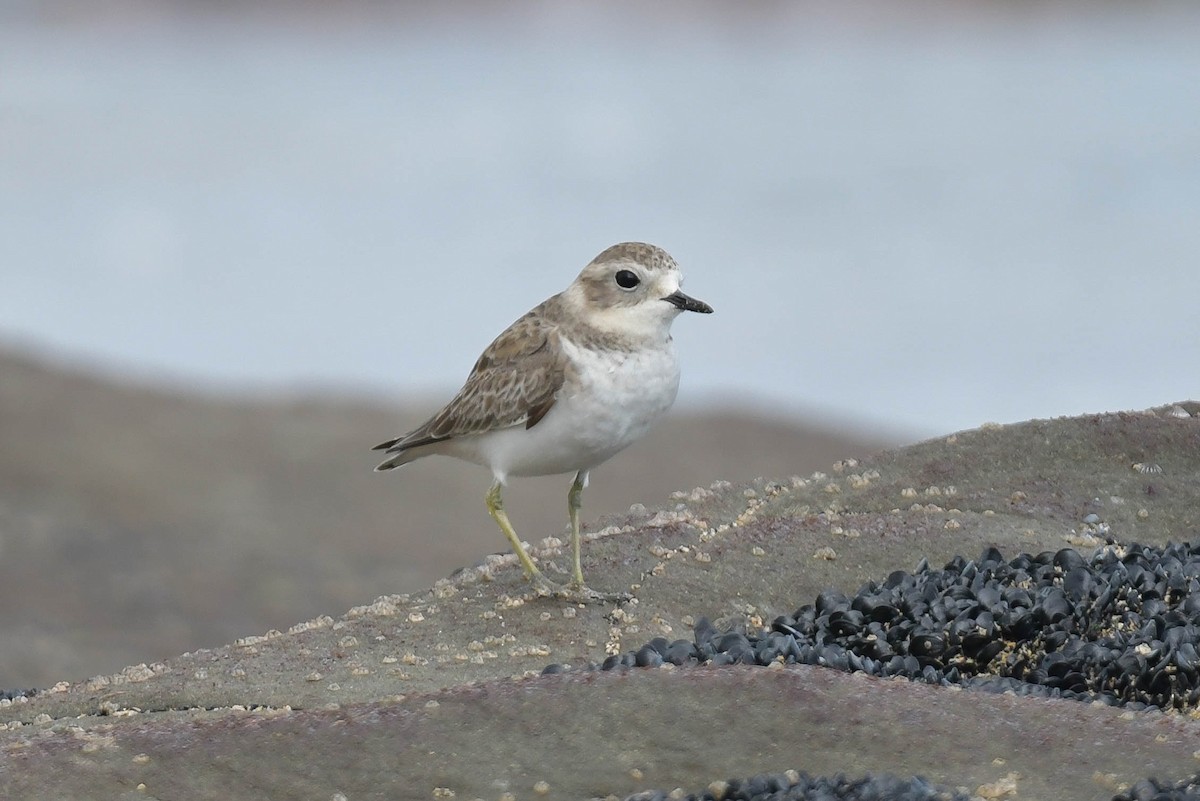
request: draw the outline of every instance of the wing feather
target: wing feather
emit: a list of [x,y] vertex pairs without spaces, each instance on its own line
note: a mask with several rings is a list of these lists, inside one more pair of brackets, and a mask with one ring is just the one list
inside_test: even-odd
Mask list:
[[425,423],[406,435],[375,447],[393,453],[462,436],[524,424],[531,428],[552,408],[564,381],[566,362],[557,341],[558,334],[553,319],[557,297],[545,302],[513,323],[481,354],[462,388],[448,404]]

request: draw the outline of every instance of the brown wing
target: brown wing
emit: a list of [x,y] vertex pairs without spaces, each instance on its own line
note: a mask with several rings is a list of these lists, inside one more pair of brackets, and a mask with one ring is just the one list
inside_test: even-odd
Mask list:
[[408,434],[375,447],[395,452],[456,437],[524,424],[529,428],[536,424],[552,407],[564,379],[565,361],[556,341],[558,335],[553,322],[547,319],[548,307],[557,299],[553,298],[519,319],[499,336],[479,357],[463,387],[445,407],[424,424]]

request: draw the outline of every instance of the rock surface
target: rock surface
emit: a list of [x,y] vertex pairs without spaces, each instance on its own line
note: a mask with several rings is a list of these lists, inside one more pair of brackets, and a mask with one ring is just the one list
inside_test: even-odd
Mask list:
[[[279,396],[214,395],[171,386],[145,385],[12,354],[0,345],[0,609],[21,609],[0,619],[0,691],[112,672],[132,663],[155,660],[324,614],[335,614],[383,593],[423,591],[453,570],[508,547],[482,502],[492,477],[481,467],[449,459],[428,459],[397,474],[372,473],[380,458],[369,447],[419,423],[446,398],[432,397],[399,406],[310,393]],[[836,458],[873,452],[901,440],[856,436],[845,428],[775,421],[752,407],[698,413],[679,408],[643,439],[595,471],[584,501],[585,520],[627,510],[633,502],[656,504],[671,491],[723,475],[783,474],[824,468]],[[565,530],[568,475],[515,480],[504,498],[517,530],[532,540]]]
[[[585,545],[585,571],[593,587],[633,592],[630,605],[578,607],[527,595],[515,561],[503,556],[416,595],[383,597],[338,619],[321,618],[295,627],[0,704],[0,795],[7,798],[162,797],[218,798],[254,792],[271,797],[345,798],[590,798],[672,787],[699,792],[711,782],[770,771],[914,774],[988,798],[1108,798],[1149,775],[1176,781],[1199,771],[1200,725],[1193,711],[1166,713],[924,685],[805,666],[639,669],[622,672],[537,675],[547,663],[584,665],[660,637],[688,637],[697,617],[755,628],[832,588],[847,593],[925,558],[935,565],[994,546],[1009,556],[1075,547],[1087,555],[1108,538],[1157,545],[1200,537],[1200,404],[1185,403],[1146,412],[1103,414],[975,430],[831,467],[826,475],[726,484],[676,495],[664,508],[615,520]],[[542,545],[540,558],[548,570],[567,567],[560,543]]]

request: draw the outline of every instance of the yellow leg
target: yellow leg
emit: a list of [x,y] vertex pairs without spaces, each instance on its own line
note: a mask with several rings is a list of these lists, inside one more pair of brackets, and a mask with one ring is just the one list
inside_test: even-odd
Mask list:
[[577,474],[568,497],[568,503],[571,522],[574,570],[570,587],[562,586],[548,579],[537,567],[521,543],[504,510],[501,494],[502,484],[495,482],[485,497],[489,512],[509,541],[523,568],[526,576],[538,595],[554,596],[581,603],[629,600],[629,595],[622,593],[599,593],[583,585],[580,563],[580,545],[578,512],[580,507],[580,497],[587,480],[586,470]]
[[568,494],[568,505],[572,542],[573,570],[572,579],[562,596],[581,603],[614,601],[623,602],[629,600],[631,596],[625,593],[606,593],[593,590],[585,585],[581,565],[581,544],[579,515],[582,493],[588,482],[588,470],[581,470],[576,475]]
[[485,498],[489,513],[498,525],[510,543],[520,562],[527,577],[531,580],[536,576],[541,576],[541,573],[523,546],[505,512],[501,495],[502,484],[498,481],[492,485]]
[[579,512],[581,508],[581,500],[582,492],[587,483],[588,471],[579,471],[576,475],[568,494],[568,510],[571,530],[573,563],[573,575],[571,583],[572,588],[580,589],[585,586],[581,567],[581,549]]

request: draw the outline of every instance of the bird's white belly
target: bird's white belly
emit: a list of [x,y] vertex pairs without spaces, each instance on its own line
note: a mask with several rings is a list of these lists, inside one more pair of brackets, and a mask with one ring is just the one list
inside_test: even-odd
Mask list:
[[579,381],[565,383],[554,406],[532,429],[519,426],[482,435],[474,444],[478,452],[475,460],[491,468],[497,477],[558,474],[595,467],[641,437],[676,399],[680,375],[679,364],[670,340],[662,348],[622,353],[589,351],[564,342],[567,353],[575,364]]

